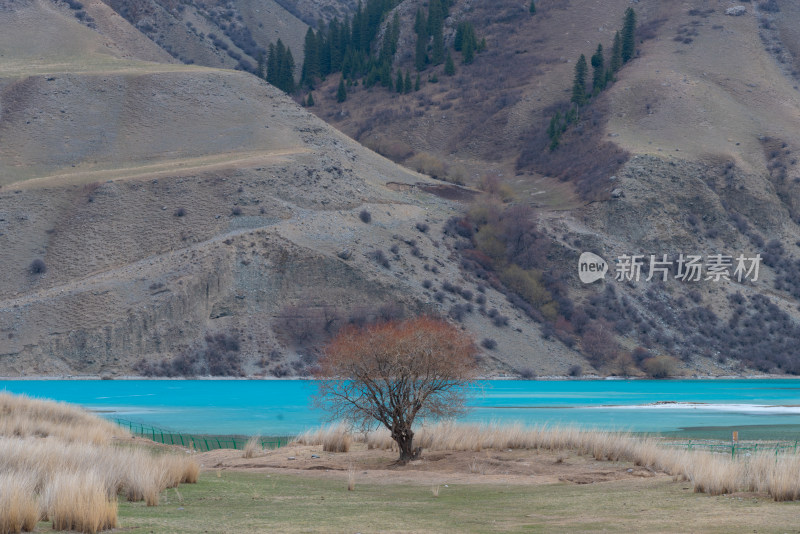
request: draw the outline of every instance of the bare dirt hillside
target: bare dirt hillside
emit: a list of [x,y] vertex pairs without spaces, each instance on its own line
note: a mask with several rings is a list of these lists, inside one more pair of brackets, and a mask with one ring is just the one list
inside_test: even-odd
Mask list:
[[[313,353],[303,348],[345,321],[428,311],[444,314],[463,296],[451,295],[438,301],[422,282],[465,282],[452,253],[441,241],[441,225],[460,205],[444,197],[469,197],[472,193],[448,189],[372,153],[309,114],[277,90],[247,73],[133,60],[110,41],[111,30],[101,34],[47,2],[34,0],[0,10],[4,56],[0,60],[0,176],[0,262],[6,275],[0,283],[0,375],[138,373],[160,366],[165,371],[225,374],[303,374],[313,362]],[[487,302],[509,316],[509,326],[494,326],[490,320],[472,313],[464,322],[478,337],[491,336],[508,340],[485,360],[487,373],[525,364],[542,371],[564,373],[574,354],[545,339],[495,291],[486,289]],[[535,358],[520,350],[529,346],[539,347]]]

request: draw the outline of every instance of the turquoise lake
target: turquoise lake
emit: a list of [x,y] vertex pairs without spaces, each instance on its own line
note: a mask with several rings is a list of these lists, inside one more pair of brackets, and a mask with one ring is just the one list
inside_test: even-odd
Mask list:
[[[489,380],[478,383],[469,402],[470,413],[461,420],[507,423],[569,425],[641,432],[668,432],[690,427],[768,425],[795,426],[800,431],[800,380],[753,379],[747,380],[608,380],[542,381]],[[311,397],[316,391],[316,382],[295,380],[115,380],[44,380],[36,381],[0,380],[0,390],[78,404],[109,417],[117,417],[186,433],[292,435],[326,422],[325,413],[311,404]]]

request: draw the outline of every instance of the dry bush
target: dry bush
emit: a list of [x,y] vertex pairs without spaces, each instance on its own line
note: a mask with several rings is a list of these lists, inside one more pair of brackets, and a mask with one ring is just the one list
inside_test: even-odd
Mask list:
[[322,445],[325,452],[349,452],[353,440],[345,424],[339,423],[323,427],[314,431],[308,431],[298,436],[295,440],[296,443],[307,445]]
[[419,152],[407,161],[407,165],[416,171],[430,176],[436,179],[445,179],[447,172],[447,167],[444,162],[432,154],[425,152]]
[[588,358],[595,366],[605,365],[613,361],[619,351],[619,346],[614,338],[613,327],[606,321],[602,320],[598,320],[591,323],[584,333],[582,339],[582,347]]
[[515,195],[513,189],[508,184],[503,181],[499,175],[495,173],[491,173],[484,176],[479,184],[479,188],[486,193],[499,199],[503,202],[509,202],[514,199]]
[[401,163],[413,155],[415,150],[407,143],[401,140],[395,139],[387,139],[383,137],[371,136],[362,142],[368,148],[397,163]]
[[674,376],[677,371],[677,361],[672,357],[665,355],[660,355],[655,357],[649,358],[642,362],[642,367],[649,376],[653,378],[666,378],[672,376]]
[[247,442],[243,450],[243,458],[249,459],[255,457],[256,453],[261,449],[260,437],[256,435],[251,437]]

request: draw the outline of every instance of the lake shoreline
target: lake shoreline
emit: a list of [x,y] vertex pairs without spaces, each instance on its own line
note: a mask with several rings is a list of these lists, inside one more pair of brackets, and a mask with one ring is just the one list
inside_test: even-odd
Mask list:
[[[319,379],[312,377],[286,377],[264,376],[231,377],[225,376],[167,377],[154,377],[130,375],[117,376],[101,375],[35,375],[31,376],[0,376],[0,381],[145,381],[315,381]],[[628,377],[591,375],[579,377],[552,375],[554,376],[541,376],[531,379],[526,379],[508,376],[480,376],[476,380],[494,380],[527,382],[528,381],[624,381],[655,380],[645,376],[634,376]],[[662,381],[677,380],[753,380],[776,379],[800,379],[799,375],[761,374],[749,374],[747,375],[706,375],[676,376],[658,380]]]

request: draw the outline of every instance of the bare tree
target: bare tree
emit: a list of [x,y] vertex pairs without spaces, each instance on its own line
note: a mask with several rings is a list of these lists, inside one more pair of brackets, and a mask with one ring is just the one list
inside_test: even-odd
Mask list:
[[319,386],[319,402],[330,411],[332,418],[346,420],[365,429],[381,424],[389,430],[400,451],[399,461],[404,463],[419,456],[421,447],[414,448],[412,425],[417,417],[434,419],[444,417],[453,417],[464,412],[467,387],[474,379],[476,373],[475,346],[471,338],[447,322],[426,317],[402,321],[392,321],[362,328],[349,327],[338,334],[326,348],[324,356],[319,360],[318,377],[322,379]]

